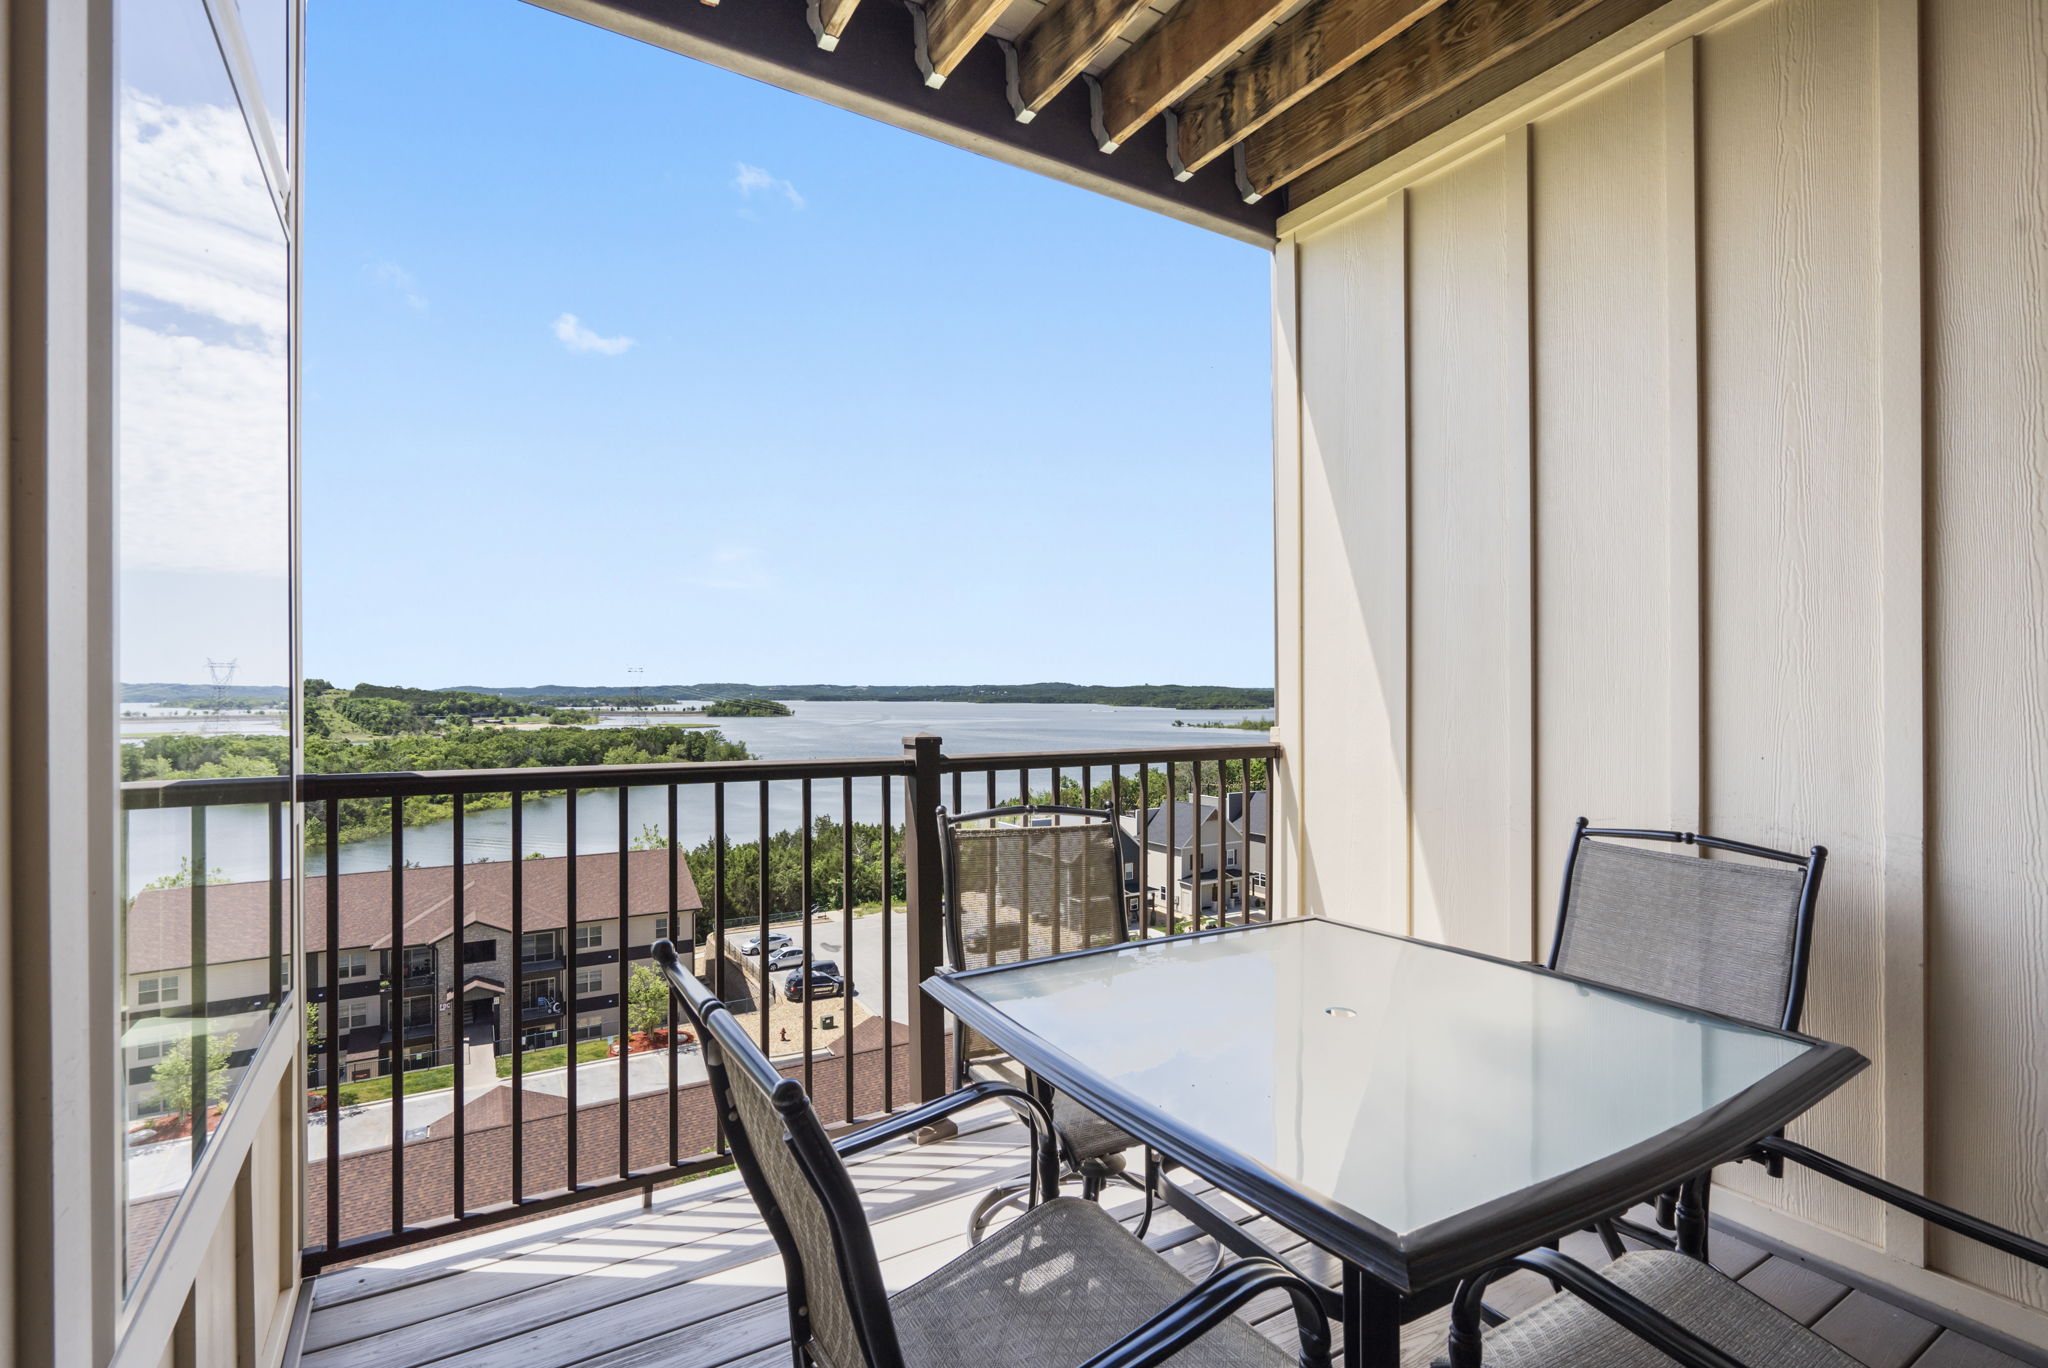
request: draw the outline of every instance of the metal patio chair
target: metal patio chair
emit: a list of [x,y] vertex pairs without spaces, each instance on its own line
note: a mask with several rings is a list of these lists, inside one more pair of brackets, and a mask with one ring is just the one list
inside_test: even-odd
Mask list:
[[[679,1004],[702,1039],[708,1079],[735,1163],[782,1255],[794,1362],[800,1368],[954,1368],[963,1364],[1000,1364],[1013,1368],[1147,1368],[1169,1360],[1180,1368],[1326,1368],[1330,1350],[1330,1329],[1313,1288],[1270,1260],[1242,1260],[1194,1285],[1093,1202],[1055,1196],[1056,1162],[1050,1114],[1040,1101],[1006,1083],[979,1083],[835,1141],[827,1136],[799,1082],[780,1075],[718,997],[684,968],[673,944],[664,939],[653,950]],[[843,1160],[990,1100],[1012,1105],[1032,1127],[1032,1205],[1015,1221],[929,1276],[894,1295],[887,1292],[869,1225]],[[1295,1360],[1232,1313],[1268,1290],[1286,1293],[1295,1308],[1300,1351]]]
[[[1691,832],[1591,827],[1584,816],[1574,826],[1548,968],[1773,1029],[1797,1030],[1804,1002],[1815,907],[1827,852],[1817,845],[1803,855]],[[1710,1174],[1703,1174],[1656,1198],[1657,1223],[1676,1232],[1676,1240],[1618,1218],[1596,1224],[1612,1258],[1624,1253],[1620,1231],[1646,1242],[1704,1255]],[[1718,860],[1653,848],[1674,845],[1738,854],[1754,861]]]
[[[1541,1249],[1509,1261],[1462,1286],[1453,1302],[1446,1356],[1438,1361],[1450,1368],[1551,1368],[1567,1364],[1598,1364],[1605,1368],[1668,1368],[1673,1359],[1686,1368],[1857,1368],[1859,1362],[1698,1258],[1675,1252],[1649,1249],[1625,1254],[1598,1272],[1553,1250]],[[1761,1141],[1750,1158],[1766,1163],[1794,1163],[1959,1235],[2043,1269],[2048,1269],[2048,1245],[1969,1215],[1780,1137]],[[1556,1295],[1487,1329],[1481,1297],[1488,1282],[1519,1267],[1534,1270],[1563,1289]]]
[[[948,971],[1017,963],[1127,941],[1129,934],[1118,830],[1113,811],[1045,804],[1019,804],[952,816],[942,807],[938,818],[944,837],[943,931]],[[1144,1191],[1145,1202],[1133,1231],[1141,1237],[1148,1229],[1153,1207],[1154,1157],[1146,1151],[1146,1181],[1128,1175],[1124,1155],[1141,1142],[1065,1095],[1045,1089],[1059,1141],[1065,1175],[1094,1200],[1110,1182],[1125,1182]],[[1006,1054],[956,1020],[954,1032],[955,1086],[981,1078],[1030,1089],[1033,1080]],[[979,1242],[996,1213],[1023,1200],[1023,1188],[1011,1186],[992,1190],[970,1217],[970,1238]]]

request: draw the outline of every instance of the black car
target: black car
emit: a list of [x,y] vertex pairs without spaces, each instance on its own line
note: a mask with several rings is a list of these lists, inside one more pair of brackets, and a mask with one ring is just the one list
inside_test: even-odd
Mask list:
[[845,984],[834,960],[815,960],[806,968],[801,968],[789,974],[784,985],[785,999],[792,1002],[804,1001],[808,997],[818,998],[844,995]]

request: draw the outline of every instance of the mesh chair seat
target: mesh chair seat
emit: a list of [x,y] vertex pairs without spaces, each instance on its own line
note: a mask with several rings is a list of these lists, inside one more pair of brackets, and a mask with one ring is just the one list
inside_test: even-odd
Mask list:
[[[889,1299],[908,1368],[956,1368],[970,1364],[1000,1364],[1008,1368],[1069,1368],[1081,1364],[1190,1290],[1191,1282],[1093,1202],[1058,1197],[1032,1209],[932,1275]],[[1234,1316],[1167,1361],[1174,1368],[1296,1368],[1295,1358]]]
[[[1604,1268],[1601,1275],[1751,1368],[1860,1368],[1858,1361],[1702,1261],[1669,1251],[1641,1251],[1624,1255]],[[1562,1292],[1486,1331],[1481,1363],[1487,1368],[1673,1368],[1673,1360],[1571,1294]]]

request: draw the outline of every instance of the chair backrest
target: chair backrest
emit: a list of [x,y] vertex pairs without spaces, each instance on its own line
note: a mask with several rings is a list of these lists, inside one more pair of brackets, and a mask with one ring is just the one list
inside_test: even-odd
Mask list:
[[[944,928],[949,967],[955,970],[1018,962],[1125,941],[1129,937],[1118,827],[1111,811],[1052,805],[1018,805],[955,816],[939,813],[945,840]],[[1044,824],[1032,824],[1039,816],[1052,819]]]
[[[1803,1006],[1814,906],[1827,852],[1817,845],[1803,855],[1686,832],[1591,828],[1582,817],[1575,828],[1549,964],[1555,970],[1771,1028],[1796,1029]],[[1685,845],[1746,855],[1761,864],[1649,848],[1656,844]]]
[[701,1040],[709,1083],[734,1161],[783,1256],[793,1343],[808,1348],[811,1361],[834,1368],[901,1368],[902,1359],[867,1219],[853,1184],[799,1082],[779,1074],[726,1005],[683,966],[673,944],[665,940],[654,946],[655,957]]

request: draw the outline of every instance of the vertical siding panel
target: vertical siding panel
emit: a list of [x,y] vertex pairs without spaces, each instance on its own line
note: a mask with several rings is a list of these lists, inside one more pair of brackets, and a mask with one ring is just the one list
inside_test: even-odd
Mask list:
[[1300,741],[1307,758],[1302,801],[1319,839],[1304,843],[1303,884],[1308,910],[1397,932],[1408,926],[1408,473],[1403,294],[1406,197],[1398,193],[1300,247],[1301,296],[1316,303],[1301,317],[1302,416],[1303,728]]
[[1537,847],[1541,945],[1547,951],[1571,825],[1580,814],[1611,824],[1638,825],[1666,821],[1669,798],[1668,529],[1662,73],[1654,62],[1538,123],[1535,131],[1536,541],[1539,638]]
[[1698,226],[1697,41],[1685,37],[1662,56],[1665,260],[1664,265],[1669,441],[1669,746],[1669,821],[1678,829],[1699,830],[1704,809],[1704,628],[1701,451],[1702,433]]
[[1273,811],[1269,814],[1268,855],[1269,899],[1276,915],[1301,913],[1299,870],[1303,815],[1301,786],[1308,756],[1301,742],[1304,735],[1302,685],[1303,574],[1299,247],[1291,238],[1276,245],[1272,266],[1274,437],[1273,461],[1276,724],[1274,738],[1286,751],[1268,783]]
[[1504,137],[1504,275],[1503,432],[1506,473],[1504,595],[1507,725],[1507,941],[1503,948],[1512,956],[1534,958],[1539,925],[1534,894],[1536,778],[1538,740],[1535,587],[1534,277],[1532,211],[1532,129],[1521,124]]
[[[1880,330],[1883,529],[1883,786],[1885,817],[1883,853],[1883,1163],[1885,1176],[1913,1190],[1924,1190],[1925,893],[1926,735],[1924,459],[1919,0],[1880,0],[1878,19]],[[1924,1262],[1924,1232],[1920,1221],[1885,1207],[1881,1242],[1891,1256],[1915,1263]]]
[[1494,952],[1512,953],[1518,938],[1511,924],[1509,674],[1505,625],[1511,443],[1504,401],[1509,365],[1508,257],[1523,244],[1509,241],[1504,148],[1497,142],[1409,192],[1411,522],[1411,776],[1415,931],[1420,935]]
[[[1794,1134],[1861,1166],[1880,1163],[1882,1067],[1880,834],[1883,830],[1880,615],[1881,540],[1877,349],[1874,10],[1863,0],[1781,0],[1725,24],[1700,38],[1701,211],[1707,544],[1706,827],[1721,833],[1791,848],[1821,841],[1830,847],[1805,1025],[1817,1034],[1858,1046],[1878,1065],[1795,1126]],[[1723,1177],[1822,1223],[1873,1241],[1878,1233],[1874,1206],[1813,1181],[1774,1183],[1731,1169]]]
[[[2034,1235],[2048,1232],[2048,903],[2048,11],[2036,0],[1945,0],[1926,9],[1925,63],[1929,387],[1932,677],[1929,968],[1928,1168],[1934,1195]],[[1932,1265],[2039,1307],[2048,1307],[2048,1276],[1932,1231],[1927,1244]]]

